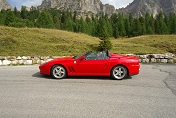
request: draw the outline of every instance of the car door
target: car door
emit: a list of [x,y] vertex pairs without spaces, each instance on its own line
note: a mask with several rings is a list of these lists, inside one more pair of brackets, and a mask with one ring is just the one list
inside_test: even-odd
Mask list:
[[93,54],[88,57],[84,60],[80,60],[76,63],[74,69],[75,67],[75,71],[78,73],[107,73],[108,61],[108,59],[101,59],[101,58],[97,60],[95,60],[95,56],[96,54],[97,53]]

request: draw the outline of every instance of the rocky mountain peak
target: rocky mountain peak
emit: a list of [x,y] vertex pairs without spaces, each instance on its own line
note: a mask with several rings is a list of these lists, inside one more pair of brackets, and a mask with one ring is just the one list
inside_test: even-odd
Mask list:
[[166,14],[169,14],[171,12],[176,13],[176,0],[135,0],[125,8],[118,9],[117,12],[121,12],[125,14],[133,13],[134,16],[143,15],[143,17],[146,13],[147,12],[154,15],[154,17],[161,11],[162,11]]
[[55,8],[59,10],[66,10],[68,9],[73,12],[76,11],[77,11],[79,15],[89,15],[93,13],[94,14],[99,14],[103,12],[108,14],[112,14],[112,13],[116,12],[115,7],[111,5],[103,5],[101,1],[99,0],[43,0],[42,4],[39,7],[39,9],[44,9]]
[[12,9],[11,5],[5,0],[0,0],[0,10],[5,9],[5,10],[8,9]]

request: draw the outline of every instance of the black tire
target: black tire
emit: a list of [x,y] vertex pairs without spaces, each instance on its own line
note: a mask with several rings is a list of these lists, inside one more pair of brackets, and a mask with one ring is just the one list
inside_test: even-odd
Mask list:
[[66,68],[61,65],[54,65],[51,70],[51,76],[55,79],[62,79],[67,77],[67,70],[65,69]]
[[[111,77],[116,80],[121,80],[128,77],[128,70],[125,66],[119,65],[115,66],[111,71]],[[121,70],[120,71],[120,69],[121,69]]]

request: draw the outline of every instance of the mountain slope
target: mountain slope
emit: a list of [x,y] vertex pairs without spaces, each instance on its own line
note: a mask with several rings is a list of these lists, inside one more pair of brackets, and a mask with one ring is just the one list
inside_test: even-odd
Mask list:
[[11,5],[5,0],[0,0],[0,10],[5,9],[5,10],[8,9],[12,9]]
[[99,0],[43,0],[42,4],[39,7],[39,9],[44,9],[55,8],[59,10],[67,10],[67,9],[73,12],[76,11],[77,11],[79,15],[83,16],[95,14],[101,14],[102,12],[106,13],[110,15],[115,12],[116,12],[115,7],[111,5],[105,4],[107,5],[103,5],[101,1]]
[[171,12],[176,13],[176,0],[135,0],[125,8],[118,9],[117,11],[118,13],[121,12],[125,14],[133,13],[134,16],[138,16],[139,14],[144,16],[146,12],[147,12],[154,15],[154,17],[161,11],[163,11],[163,13],[168,14]]
[[99,42],[99,39],[94,37],[79,33],[75,33],[59,30],[49,29],[29,28],[14,28],[10,27],[0,26],[0,55],[6,55],[4,56],[15,55],[13,56],[24,55],[35,56],[39,55],[43,56],[48,55],[64,56],[62,55],[69,56],[73,55],[72,56],[81,54],[89,50],[94,50],[94,48],[98,46]]
[[[0,56],[72,56],[81,54],[91,50],[96,51],[96,48],[99,44],[100,39],[79,33],[75,33],[59,30],[48,29],[30,28],[14,28],[10,27],[0,26]],[[126,54],[131,53],[138,54],[161,53],[166,53],[170,52],[176,54],[176,35],[151,35],[147,36],[142,36],[130,38],[111,39],[111,40],[113,44],[113,48],[111,51],[112,53],[121,54]]]

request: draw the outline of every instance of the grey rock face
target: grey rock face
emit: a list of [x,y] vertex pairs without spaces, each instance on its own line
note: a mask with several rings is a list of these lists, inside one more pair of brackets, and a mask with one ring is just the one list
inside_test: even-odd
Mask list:
[[161,11],[162,11],[166,14],[169,14],[171,12],[176,13],[176,0],[135,0],[125,8],[118,9],[117,12],[121,12],[125,14],[131,13],[135,16],[142,15],[144,16],[146,13],[147,12],[154,15],[154,17]]
[[115,12],[116,12],[115,7],[111,5],[105,4],[107,5],[103,5],[101,1],[99,0],[43,0],[42,4],[38,7],[40,9],[44,9],[55,8],[59,10],[70,10],[72,12],[77,11],[79,15],[89,15],[93,13],[94,14],[101,14],[102,12],[106,13],[110,15]]
[[12,9],[11,5],[5,0],[0,0],[0,10],[5,9],[5,10],[8,9]]
[[109,16],[113,14],[111,13],[116,13],[116,10],[114,6],[108,4],[104,4],[106,5],[103,5],[103,13],[110,15]]

